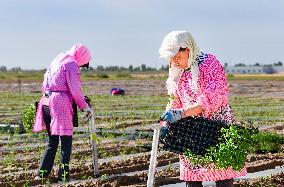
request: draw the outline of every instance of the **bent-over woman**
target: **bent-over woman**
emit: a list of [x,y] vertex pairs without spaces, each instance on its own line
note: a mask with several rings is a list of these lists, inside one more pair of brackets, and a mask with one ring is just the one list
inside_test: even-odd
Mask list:
[[[169,61],[169,76],[167,80],[167,85],[168,93],[171,97],[165,113],[160,117],[165,121],[172,123],[189,116],[200,116],[211,119],[220,120],[231,123],[235,121],[232,109],[230,107],[228,101],[229,94],[227,82],[223,67],[214,55],[200,51],[195,41],[190,33],[185,31],[172,31],[165,37],[159,50],[161,56]],[[187,186],[192,187],[202,187],[202,181],[216,181],[216,186],[219,187],[223,186],[228,187],[233,186],[233,178],[246,175],[247,172],[245,167],[239,172],[234,170],[230,167],[227,169],[215,169],[213,164],[209,164],[204,167],[199,166],[195,166],[186,159],[184,155],[180,155],[180,179],[186,182]]]
[[88,67],[91,59],[91,55],[87,47],[81,44],[78,44],[73,46],[70,50],[57,56],[50,65],[45,74],[42,89],[43,95],[38,105],[33,131],[36,132],[43,130],[47,130],[48,136],[49,137],[48,144],[41,160],[37,176],[36,179],[45,178],[50,174],[52,169],[58,145],[61,140],[61,155],[60,164],[58,172],[58,181],[69,181],[69,164],[72,147],[73,123],[73,115],[72,102],[76,103],[79,109],[86,112],[89,118],[91,115],[91,110],[85,100],[82,90],[80,78],[80,67]]

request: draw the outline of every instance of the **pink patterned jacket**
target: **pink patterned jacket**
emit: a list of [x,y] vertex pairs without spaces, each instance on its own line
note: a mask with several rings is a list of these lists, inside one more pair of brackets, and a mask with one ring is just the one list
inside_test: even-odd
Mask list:
[[[198,83],[198,89],[194,91],[192,84],[192,76],[190,71],[185,70],[180,77],[175,92],[173,99],[171,99],[170,104],[171,108],[176,109],[182,108],[185,109],[192,106],[199,105],[204,109],[203,117],[210,118],[215,118],[224,110],[228,107],[228,102],[229,92],[226,78],[225,73],[221,64],[216,58],[216,57],[210,54],[203,54],[199,64],[199,75],[197,85]],[[233,122],[235,121],[233,113],[231,108],[229,112],[226,116],[225,120],[223,115],[222,119],[228,122]]]
[[[202,116],[207,118],[225,121],[231,123],[235,122],[234,114],[228,103],[229,92],[225,74],[222,65],[216,58],[216,57],[210,54],[200,54],[198,67],[199,65],[198,90],[192,90],[192,76],[190,71],[184,71],[181,76],[177,84],[176,90],[173,98],[170,102],[170,107],[174,109],[185,109],[191,106],[201,105],[204,110]],[[240,171],[234,171],[232,168],[216,170],[210,165],[203,167],[197,167],[193,165],[182,155],[180,155],[180,179],[186,181],[213,181],[229,179],[246,175],[247,172],[245,167]]]
[[[50,127],[52,135],[57,135],[61,136],[65,135],[70,136],[73,134],[73,122],[72,118],[73,112],[71,101],[74,100],[79,108],[81,110],[87,107],[81,87],[80,75],[80,71],[78,65],[75,60],[71,58],[67,58],[67,59],[60,63],[59,71],[55,72],[50,81],[49,86],[51,92],[50,96],[48,100],[50,109],[51,121]],[[43,113],[42,108],[43,104],[44,96],[43,96],[40,101],[36,115],[33,131],[36,132],[46,129],[43,118]],[[42,92],[45,93],[47,90],[47,74],[45,74],[42,88]]]

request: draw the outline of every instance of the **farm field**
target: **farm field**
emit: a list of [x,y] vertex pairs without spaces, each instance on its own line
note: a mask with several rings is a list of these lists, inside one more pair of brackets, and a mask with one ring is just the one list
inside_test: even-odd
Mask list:
[[[47,180],[34,180],[42,153],[47,139],[45,133],[32,134],[28,133],[20,134],[16,132],[12,133],[12,128],[6,127],[1,128],[0,141],[0,186],[31,186],[35,185],[70,186],[145,186],[147,179],[147,170],[149,166],[152,136],[151,124],[156,123],[166,106],[168,98],[164,79],[136,78],[125,80],[117,80],[105,79],[85,81],[83,85],[84,93],[90,97],[95,111],[95,125],[97,129],[97,141],[99,157],[99,165],[100,177],[94,177],[92,167],[92,153],[88,130],[88,124],[79,119],[79,127],[75,129],[70,170],[72,182],[61,184],[56,184],[56,175],[58,168],[59,154],[57,153],[53,172]],[[284,83],[283,76],[279,78],[242,78],[229,79],[230,103],[238,121],[249,123],[266,131],[275,132],[283,137],[284,131]],[[22,81],[20,87],[17,81],[3,80],[0,86],[0,124],[7,124],[16,125],[21,123],[21,113],[27,106],[31,105],[40,98],[41,83],[37,81]],[[272,151],[251,153],[247,158],[246,162],[247,168],[250,173],[274,168],[278,166],[284,166],[284,142],[280,142],[281,146]],[[158,170],[155,183],[156,186],[179,182],[178,154],[160,151],[158,157]],[[120,87],[126,89],[126,95],[113,97],[109,95],[109,90],[113,87]],[[247,186],[249,182],[241,182],[235,186]],[[251,181],[251,184],[256,185],[263,181]],[[282,174],[274,176],[281,181]]]

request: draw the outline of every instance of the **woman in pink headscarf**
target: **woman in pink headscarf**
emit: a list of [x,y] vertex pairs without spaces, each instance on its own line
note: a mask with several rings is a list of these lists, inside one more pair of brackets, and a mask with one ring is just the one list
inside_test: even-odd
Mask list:
[[36,132],[46,129],[49,137],[49,141],[41,161],[37,178],[46,178],[50,173],[54,164],[54,160],[59,142],[59,138],[61,142],[61,161],[58,173],[58,181],[69,181],[69,164],[72,146],[73,124],[73,116],[72,101],[74,101],[83,112],[86,112],[88,117],[92,115],[91,110],[85,100],[82,90],[80,78],[80,71],[79,67],[88,67],[91,59],[91,55],[87,47],[81,44],[78,44],[73,46],[70,50],[65,53],[62,53],[57,56],[50,65],[45,74],[42,89],[43,95],[39,103],[34,124],[33,131]]

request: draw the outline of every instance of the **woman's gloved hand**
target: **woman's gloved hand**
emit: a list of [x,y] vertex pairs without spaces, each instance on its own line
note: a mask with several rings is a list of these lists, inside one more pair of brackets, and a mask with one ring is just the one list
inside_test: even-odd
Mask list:
[[161,126],[160,133],[161,131],[160,138],[162,140],[163,142],[163,140],[166,136],[167,135],[169,130],[168,126],[168,122],[166,121],[161,121],[159,122]]
[[92,109],[88,106],[84,109],[83,110],[83,114],[84,112],[83,119],[87,119],[85,118],[90,119],[92,116]]
[[185,117],[184,112],[183,110],[179,109],[171,109],[167,111],[162,114],[161,119],[162,120],[166,121],[170,123],[173,123]]

